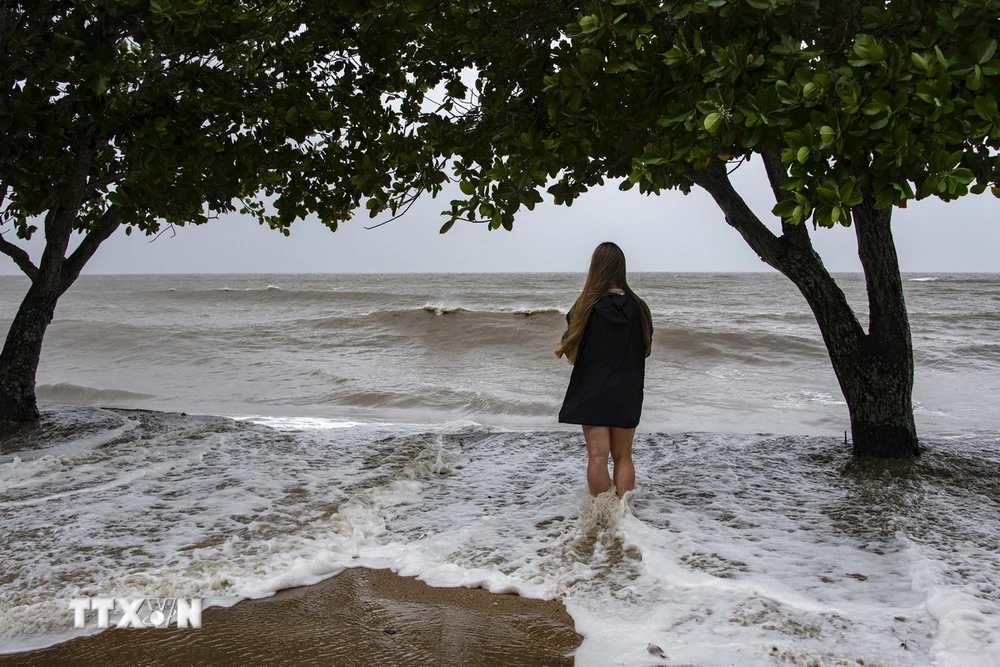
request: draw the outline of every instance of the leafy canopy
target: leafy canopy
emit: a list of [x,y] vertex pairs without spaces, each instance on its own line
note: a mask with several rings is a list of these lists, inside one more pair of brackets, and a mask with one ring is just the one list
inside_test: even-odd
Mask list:
[[375,14],[371,3],[334,3],[280,0],[15,0],[0,8],[0,179],[0,224],[26,239],[36,231],[36,217],[73,205],[73,180],[83,168],[82,202],[73,222],[74,230],[87,233],[112,218],[129,232],[157,233],[162,224],[204,223],[214,214],[239,210],[287,234],[290,222],[314,212],[332,228],[351,214],[364,194],[357,172],[391,173],[392,165],[379,164],[378,143],[400,136],[396,130],[405,114],[418,111],[402,68],[393,14]]
[[556,203],[569,204],[584,191],[607,178],[624,178],[621,187],[652,195],[670,187],[688,191],[700,171],[716,161],[741,161],[755,154],[772,157],[786,174],[774,213],[790,222],[827,226],[852,224],[851,208],[870,195],[877,210],[930,196],[949,200],[989,188],[1000,197],[1000,57],[1000,0],[919,1],[723,0],[592,0],[581,2],[522,0],[466,0],[449,3],[413,2],[407,4],[426,30],[423,55],[453,73],[467,67],[479,73],[473,90],[451,85],[439,110],[426,116],[418,136],[442,158],[455,157],[454,170],[465,198],[453,200],[444,232],[458,219],[488,220],[491,228],[510,228],[520,207],[531,208],[548,192]]

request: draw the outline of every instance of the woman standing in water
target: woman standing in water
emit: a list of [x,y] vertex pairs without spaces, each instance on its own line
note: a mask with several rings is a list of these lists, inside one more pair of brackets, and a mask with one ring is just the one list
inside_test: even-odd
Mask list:
[[632,446],[635,429],[640,419],[643,396],[645,361],[651,350],[652,324],[649,308],[629,287],[626,280],[626,262],[622,250],[614,243],[604,242],[595,249],[583,291],[567,315],[568,328],[555,354],[560,357],[565,356],[574,367],[559,418],[560,423],[581,424],[589,456],[587,476],[590,493],[595,496],[611,489],[612,479],[608,472],[608,455],[612,456],[614,486],[618,497],[633,489],[635,474],[632,459]]

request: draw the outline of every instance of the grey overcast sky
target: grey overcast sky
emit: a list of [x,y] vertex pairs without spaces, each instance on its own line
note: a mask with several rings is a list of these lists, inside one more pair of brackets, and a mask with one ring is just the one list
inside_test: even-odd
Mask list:
[[[229,216],[200,227],[178,228],[174,238],[168,232],[151,244],[148,237],[118,232],[101,247],[84,272],[91,274],[181,273],[279,273],[585,271],[592,250],[600,241],[613,240],[624,248],[631,271],[769,271],[725,220],[708,195],[696,189],[689,197],[673,192],[650,198],[609,185],[581,196],[571,208],[545,204],[519,214],[512,232],[487,230],[484,225],[458,224],[445,236],[437,233],[444,220],[438,213],[448,207],[448,196],[420,201],[404,218],[374,230],[363,228],[372,223],[363,214],[333,233],[314,220],[295,222],[288,239],[241,216]],[[894,209],[894,234],[903,272],[1000,272],[1000,201],[986,193],[946,204],[935,199],[912,203],[907,209]],[[838,228],[813,231],[814,242],[830,271],[860,271],[853,229]],[[774,202],[758,161],[743,166],[734,175],[736,185],[754,210],[775,229],[769,210]],[[16,274],[20,272],[9,258],[0,255],[0,274]],[[34,259],[40,254],[42,233],[27,246]]]

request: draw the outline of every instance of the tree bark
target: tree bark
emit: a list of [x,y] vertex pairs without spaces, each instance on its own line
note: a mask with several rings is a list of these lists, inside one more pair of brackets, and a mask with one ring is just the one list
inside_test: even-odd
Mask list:
[[21,304],[9,330],[0,358],[0,421],[32,421],[39,417],[35,394],[35,380],[45,332],[53,317],[59,293],[54,285],[42,288],[33,283]]
[[[865,332],[842,291],[813,248],[805,225],[784,223],[781,237],[771,232],[750,209],[732,186],[723,164],[719,163],[704,170],[689,173],[690,180],[707,191],[724,212],[727,222],[738,231],[762,260],[790,279],[804,296],[816,319],[849,410],[855,455],[889,458],[908,458],[920,456],[912,408],[913,360],[909,326],[896,254],[890,228],[891,211],[876,211],[870,197],[853,210],[861,260],[865,273],[870,305],[869,333]],[[766,155],[763,160],[778,201],[785,195],[778,187],[786,174],[776,155]]]
[[857,371],[841,383],[851,409],[852,428],[855,454],[897,458],[917,457],[920,453],[913,414],[912,393],[914,368],[911,336],[897,256],[891,231],[891,208],[875,211],[873,197],[866,194],[863,203],[853,209],[859,255],[864,270],[869,303],[869,332],[857,361]]

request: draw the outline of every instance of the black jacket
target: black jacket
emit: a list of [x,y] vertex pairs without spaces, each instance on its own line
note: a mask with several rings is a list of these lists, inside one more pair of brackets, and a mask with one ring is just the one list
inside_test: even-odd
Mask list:
[[559,417],[561,423],[632,428],[638,425],[642,407],[646,348],[642,325],[642,311],[640,305],[628,294],[609,293],[600,299],[591,312],[579,346],[577,357]]

